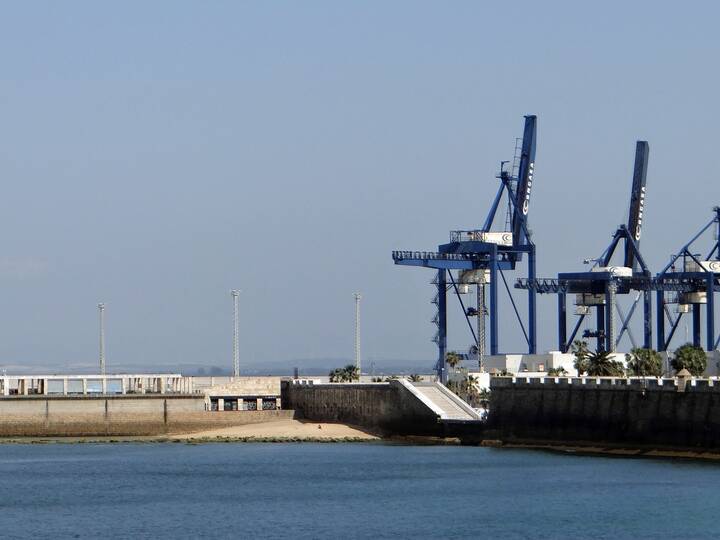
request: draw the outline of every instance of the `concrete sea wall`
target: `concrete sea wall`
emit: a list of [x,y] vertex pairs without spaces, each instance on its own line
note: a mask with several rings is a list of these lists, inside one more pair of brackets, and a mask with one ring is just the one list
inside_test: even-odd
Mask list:
[[145,436],[199,431],[267,421],[282,417],[293,418],[293,412],[280,410],[213,412],[205,410],[204,396],[172,396],[51,396],[24,396],[0,398],[0,436]]
[[529,379],[496,377],[491,380],[491,394],[489,426],[494,436],[505,442],[548,442],[562,444],[589,443],[720,450],[720,381],[700,380],[685,383],[670,379],[654,379],[534,378]]
[[295,410],[306,419],[322,422],[334,422],[345,423],[363,427],[372,431],[389,434],[439,436],[443,434],[443,426],[436,415],[397,381],[386,383],[362,384],[364,383],[306,385],[294,384],[290,381],[282,381],[281,393],[283,408]]

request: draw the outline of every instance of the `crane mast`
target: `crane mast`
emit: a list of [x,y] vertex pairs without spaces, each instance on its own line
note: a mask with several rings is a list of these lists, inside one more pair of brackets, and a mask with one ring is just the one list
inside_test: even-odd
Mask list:
[[[627,228],[637,247],[639,248],[642,230],[643,218],[645,202],[646,184],[649,153],[649,145],[647,141],[637,141],[635,157],[633,179]],[[625,247],[625,251],[624,266],[636,270],[637,266],[637,262],[630,242],[626,240]]]
[[527,232],[527,220],[533,181],[536,146],[536,125],[537,119],[534,115],[525,117],[525,122],[520,163],[518,171],[517,185],[513,215],[513,240],[515,245],[524,245],[528,239],[526,236]]

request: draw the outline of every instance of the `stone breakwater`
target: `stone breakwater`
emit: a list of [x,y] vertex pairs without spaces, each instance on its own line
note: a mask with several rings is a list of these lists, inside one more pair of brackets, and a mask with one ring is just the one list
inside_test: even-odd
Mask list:
[[494,437],[504,443],[621,445],[662,448],[720,450],[720,381],[704,379],[685,381],[673,379],[567,378],[516,378],[494,377],[491,382],[491,398],[487,437]]

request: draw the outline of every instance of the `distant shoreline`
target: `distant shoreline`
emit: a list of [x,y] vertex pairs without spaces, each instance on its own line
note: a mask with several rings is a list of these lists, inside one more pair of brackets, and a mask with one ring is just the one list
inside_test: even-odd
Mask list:
[[506,442],[487,440],[481,442],[479,446],[507,449],[514,449],[535,450],[572,455],[585,456],[608,457],[680,459],[714,461],[720,461],[720,453],[710,451],[670,448],[645,447],[629,445],[599,445],[595,443],[585,444],[567,444],[551,442],[534,443]]

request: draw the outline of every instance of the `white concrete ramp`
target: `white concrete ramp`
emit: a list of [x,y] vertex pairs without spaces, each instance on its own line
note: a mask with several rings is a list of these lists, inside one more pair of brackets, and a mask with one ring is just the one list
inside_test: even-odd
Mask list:
[[402,380],[403,385],[427,406],[433,410],[441,420],[448,420],[471,421],[481,420],[481,415],[455,394],[449,390],[444,385],[434,382],[421,382],[413,383]]

